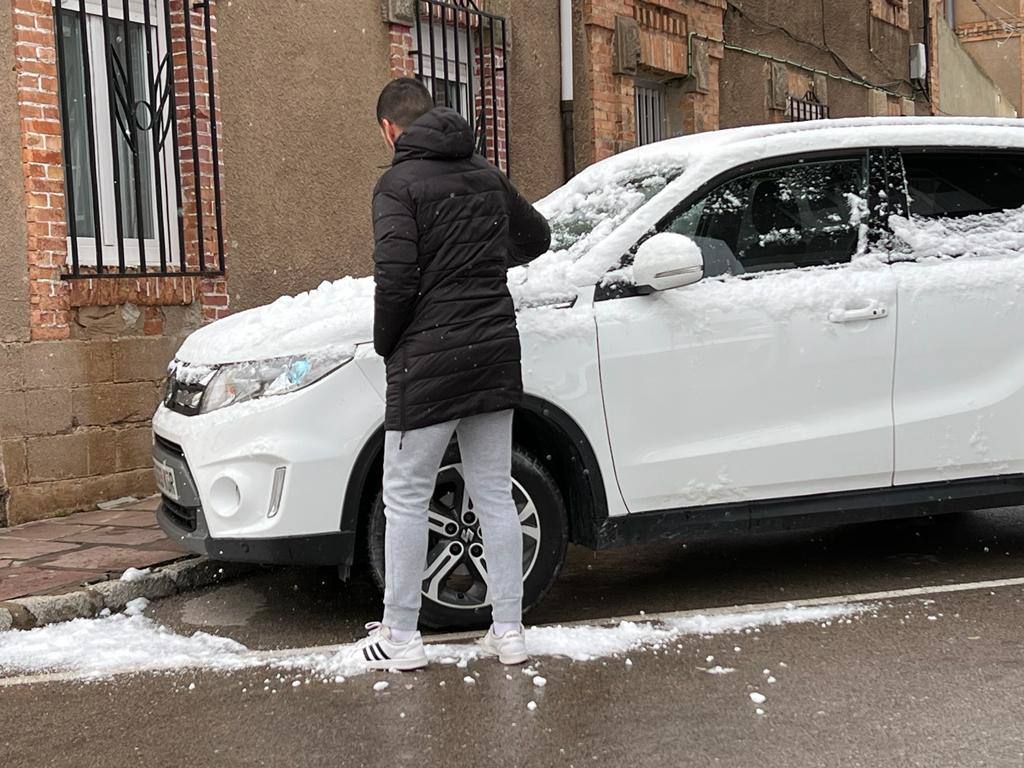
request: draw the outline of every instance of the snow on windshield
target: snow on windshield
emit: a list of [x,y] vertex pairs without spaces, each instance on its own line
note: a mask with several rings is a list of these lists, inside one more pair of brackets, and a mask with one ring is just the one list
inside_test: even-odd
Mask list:
[[678,154],[659,147],[646,147],[641,151],[635,150],[590,167],[566,185],[537,203],[536,207],[548,218],[552,233],[552,246],[548,252],[526,266],[510,270],[508,276],[509,287],[518,307],[536,306],[574,298],[579,279],[572,269],[590,249],[606,237],[682,172],[683,165]]

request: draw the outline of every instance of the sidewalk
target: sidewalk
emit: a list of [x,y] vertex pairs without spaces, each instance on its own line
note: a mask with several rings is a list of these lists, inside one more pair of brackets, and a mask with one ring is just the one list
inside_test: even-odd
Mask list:
[[144,500],[128,502],[115,508],[76,513],[69,516],[0,529],[0,601],[38,595],[51,595],[74,591],[87,584],[118,577],[129,567],[144,568],[177,560],[187,556],[157,525],[155,513],[159,498],[154,496]]

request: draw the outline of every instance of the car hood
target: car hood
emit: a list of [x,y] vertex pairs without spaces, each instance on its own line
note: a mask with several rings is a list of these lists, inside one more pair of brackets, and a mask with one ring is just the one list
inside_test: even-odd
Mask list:
[[176,355],[178,361],[203,365],[215,365],[327,351],[353,351],[356,345],[372,341],[373,299],[374,282],[371,277],[356,278],[346,277],[334,282],[324,282],[317,289],[293,296],[284,296],[269,304],[231,315],[196,331],[187,338]]

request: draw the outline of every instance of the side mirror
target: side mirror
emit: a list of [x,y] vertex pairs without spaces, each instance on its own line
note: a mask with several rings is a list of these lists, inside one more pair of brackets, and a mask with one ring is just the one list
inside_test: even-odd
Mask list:
[[635,255],[633,267],[634,283],[640,289],[646,288],[650,291],[658,291],[681,287],[695,283],[702,279],[704,272],[704,259],[699,246],[694,240],[684,235],[668,232],[663,232],[650,237],[639,246]]

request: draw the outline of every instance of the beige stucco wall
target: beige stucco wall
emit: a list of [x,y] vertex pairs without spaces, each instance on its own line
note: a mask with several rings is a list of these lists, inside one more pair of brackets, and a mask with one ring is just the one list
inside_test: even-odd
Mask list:
[[9,0],[0,0],[0,343],[28,340],[29,330],[25,199],[20,157],[20,144],[16,92],[16,72],[14,68],[11,6]]
[[368,274],[372,249],[369,202],[374,182],[388,158],[377,131],[374,115],[376,94],[388,78],[386,29],[378,2],[342,2],[319,0],[283,5],[275,0],[249,0],[219,4],[218,58],[224,137],[224,190],[226,229],[230,246],[229,285],[233,310],[243,309],[349,274]]
[[495,12],[506,13],[509,20],[510,116],[510,169],[513,182],[531,200],[536,200],[562,184],[563,179],[560,104],[560,69],[559,10],[557,2],[521,2],[506,2],[508,9],[495,5]]
[[[219,6],[218,44],[225,172],[223,184],[229,252],[229,290],[234,311],[268,302],[285,293],[295,293],[348,274],[365,275],[372,271],[371,192],[390,156],[379,135],[375,119],[376,96],[390,77],[387,28],[378,2],[343,2],[320,0],[283,5],[275,0],[247,0]],[[545,194],[561,182],[559,117],[557,3],[543,8],[510,3],[511,58],[511,158],[513,179],[531,199]]]
[[988,76],[962,47],[954,34],[945,23],[939,23],[937,38],[938,68],[940,84],[939,95],[939,107],[944,114],[982,116],[1015,116],[1016,112],[1012,102]]
[[1021,64],[1021,38],[1011,38],[1004,40],[989,40],[973,42],[962,42],[961,45],[992,79],[1019,114],[1024,113],[1024,79]]

